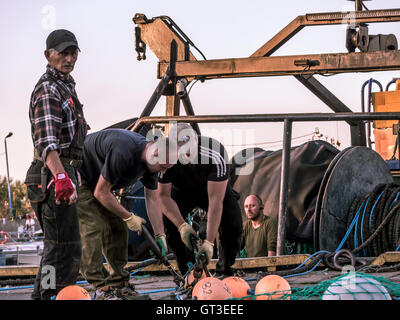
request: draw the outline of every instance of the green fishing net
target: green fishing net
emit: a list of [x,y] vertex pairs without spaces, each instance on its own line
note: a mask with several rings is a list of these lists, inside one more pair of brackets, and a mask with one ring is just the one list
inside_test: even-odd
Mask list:
[[377,277],[367,274],[359,272],[349,272],[333,279],[322,281],[315,285],[298,288],[293,288],[287,291],[277,291],[265,293],[255,294],[240,298],[231,298],[234,300],[241,300],[250,298],[255,300],[258,297],[268,300],[272,299],[277,300],[400,300],[400,284],[395,283],[388,280],[384,277]]

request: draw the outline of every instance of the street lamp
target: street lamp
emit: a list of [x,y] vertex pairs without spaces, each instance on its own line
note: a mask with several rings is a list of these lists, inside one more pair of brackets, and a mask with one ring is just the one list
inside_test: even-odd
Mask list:
[[14,134],[11,132],[9,132],[5,137],[4,139],[5,147],[6,162],[7,168],[7,179],[8,189],[9,199],[10,215],[11,219],[13,218],[12,207],[11,187],[10,185],[9,172],[8,158],[7,149],[7,143],[6,139],[12,136]]

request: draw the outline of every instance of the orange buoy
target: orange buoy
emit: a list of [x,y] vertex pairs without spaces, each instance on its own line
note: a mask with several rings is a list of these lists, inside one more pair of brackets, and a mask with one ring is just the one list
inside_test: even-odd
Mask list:
[[90,293],[89,295],[88,291],[81,287],[77,285],[71,285],[62,289],[57,295],[55,300],[91,300]]
[[286,299],[289,300],[290,298],[289,296],[285,296],[291,293],[291,289],[290,285],[287,280],[280,276],[276,275],[268,275],[259,280],[256,285],[255,290],[256,300]]
[[4,238],[1,242],[0,240],[0,244],[6,244],[8,242],[9,238],[9,237],[8,233],[4,231],[0,231],[0,235],[3,235]]
[[[222,281],[227,284],[227,285],[230,289],[232,293],[232,297],[235,298],[240,298],[245,297],[250,295],[249,290],[250,290],[250,286],[249,285],[246,281],[239,277],[233,276],[229,276],[231,277],[224,278]],[[247,300],[251,300],[251,297],[244,299]]]
[[[195,279],[195,278],[193,274],[194,270],[192,270],[186,278],[185,285],[185,287],[187,287],[191,286],[193,282]],[[200,280],[206,278],[207,276],[204,271],[203,269],[202,272],[202,273],[199,279],[197,280]]]
[[223,281],[218,279],[214,277],[206,277],[197,282],[193,289],[192,293],[192,297],[198,300],[225,300],[232,297],[232,293],[228,286]]

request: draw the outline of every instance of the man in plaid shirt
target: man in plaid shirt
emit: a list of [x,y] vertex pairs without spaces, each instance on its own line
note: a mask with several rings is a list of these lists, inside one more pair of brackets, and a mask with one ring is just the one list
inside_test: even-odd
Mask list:
[[68,94],[76,96],[75,87],[75,83],[73,78],[62,73],[48,64],[46,72],[40,80],[48,80],[52,78],[56,79],[56,82],[50,81],[45,81],[36,86],[34,92],[31,97],[31,106],[29,110],[29,116],[31,124],[31,132],[35,149],[40,155],[41,158],[44,162],[49,152],[55,150],[68,149],[73,139],[76,130],[75,125],[76,120],[73,108],[73,102],[72,98],[65,100],[59,92],[60,85]]
[[31,97],[29,114],[35,158],[28,170],[25,182],[27,186],[28,196],[44,233],[44,249],[32,296],[33,299],[50,299],[66,286],[75,284],[79,271],[81,252],[81,245],[77,212],[77,190],[79,178],[78,169],[82,161],[83,144],[87,131],[87,126],[83,113],[82,106],[75,91],[75,82],[71,75],[80,50],[74,34],[67,30],[62,29],[51,32],[46,41],[45,56],[48,62],[46,73],[39,80],[35,87]]

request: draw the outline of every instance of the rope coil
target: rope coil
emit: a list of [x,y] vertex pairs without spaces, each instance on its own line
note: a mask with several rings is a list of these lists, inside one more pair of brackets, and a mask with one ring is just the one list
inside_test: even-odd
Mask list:
[[398,251],[400,240],[400,201],[397,200],[400,198],[400,186],[393,184],[380,184],[371,193],[365,196],[356,198],[351,205],[348,216],[347,226],[348,230],[347,234],[349,235],[345,244],[346,248],[352,250],[353,253],[359,256],[377,256],[384,252],[391,251]]

